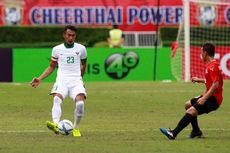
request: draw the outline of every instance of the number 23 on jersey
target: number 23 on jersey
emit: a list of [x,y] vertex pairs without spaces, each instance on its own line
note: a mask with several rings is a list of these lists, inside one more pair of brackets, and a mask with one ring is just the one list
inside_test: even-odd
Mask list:
[[69,64],[74,63],[74,57],[72,56],[68,56],[67,59],[67,63]]

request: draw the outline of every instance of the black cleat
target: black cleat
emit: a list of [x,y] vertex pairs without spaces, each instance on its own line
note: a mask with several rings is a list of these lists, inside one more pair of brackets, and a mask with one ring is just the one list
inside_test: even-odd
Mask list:
[[189,138],[193,138],[198,137],[196,138],[201,138],[201,137],[203,134],[201,130],[200,130],[196,132],[194,131],[193,130],[189,136]]

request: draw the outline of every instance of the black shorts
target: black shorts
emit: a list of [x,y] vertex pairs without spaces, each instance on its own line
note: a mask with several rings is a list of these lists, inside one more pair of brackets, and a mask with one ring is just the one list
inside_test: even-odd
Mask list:
[[200,97],[203,97],[201,96],[193,98],[190,100],[193,107],[197,110],[199,115],[206,113],[210,113],[209,112],[217,110],[219,106],[218,105],[216,98],[213,96],[209,97],[205,102],[203,105],[198,104],[197,101]]

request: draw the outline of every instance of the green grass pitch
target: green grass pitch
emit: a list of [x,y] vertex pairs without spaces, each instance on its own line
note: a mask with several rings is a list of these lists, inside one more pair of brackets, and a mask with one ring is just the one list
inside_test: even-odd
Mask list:
[[[190,125],[180,133],[175,141],[170,141],[159,132],[159,127],[174,128],[184,113],[184,102],[189,99],[204,92],[204,85],[200,84],[177,82],[166,83],[158,82],[86,82],[88,97],[85,106],[85,115],[80,126],[82,137],[78,138],[74,138],[70,136],[55,135],[46,128],[45,123],[46,120],[51,120],[52,97],[48,95],[53,84],[49,83],[43,83],[36,89],[30,87],[28,83],[19,84],[5,83],[0,83],[0,153],[49,153],[53,152],[60,153],[170,153],[202,153],[206,152],[211,153],[229,153],[230,135],[230,81],[225,81],[224,90],[224,102],[219,110],[208,115],[203,115],[198,118],[200,126],[202,129],[205,137],[200,139],[188,139],[187,137],[191,129]],[[73,120],[73,115],[74,105],[68,97],[63,103],[63,115],[62,119],[68,119]]]

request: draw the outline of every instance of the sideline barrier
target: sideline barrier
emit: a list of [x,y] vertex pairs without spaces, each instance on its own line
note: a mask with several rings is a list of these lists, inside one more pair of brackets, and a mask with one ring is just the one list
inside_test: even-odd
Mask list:
[[[154,66],[154,52],[153,48],[141,49],[119,49],[97,48],[87,48],[88,54],[88,58],[86,72],[84,79],[86,81],[144,81],[153,80]],[[35,76],[39,76],[45,69],[49,65],[50,61],[51,52],[51,48],[13,48],[13,82],[29,82]],[[171,73],[170,62],[170,48],[159,48],[157,56],[157,63],[156,80],[175,80]],[[44,80],[44,82],[49,82],[54,81],[56,76],[56,72]]]

